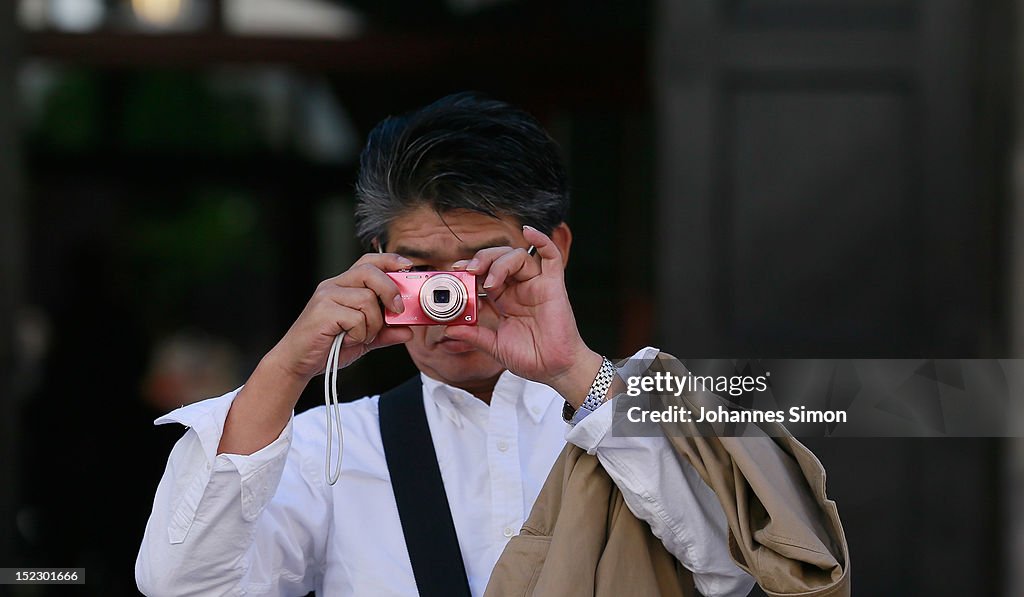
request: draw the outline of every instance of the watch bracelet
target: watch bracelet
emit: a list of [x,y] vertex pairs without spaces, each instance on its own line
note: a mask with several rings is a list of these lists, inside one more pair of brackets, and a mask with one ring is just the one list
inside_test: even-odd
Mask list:
[[578,409],[574,408],[567,400],[564,405],[562,415],[565,421],[573,425],[588,414],[597,410],[603,403],[616,374],[617,370],[612,362],[606,357],[602,357],[602,363],[586,396]]
[[591,411],[595,411],[603,403],[616,374],[616,370],[613,363],[606,357],[602,357],[602,364],[588,393],[580,408],[586,408]]

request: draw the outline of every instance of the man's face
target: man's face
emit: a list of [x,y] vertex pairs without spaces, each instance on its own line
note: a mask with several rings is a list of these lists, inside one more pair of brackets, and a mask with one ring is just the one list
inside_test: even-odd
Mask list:
[[[472,211],[457,210],[444,213],[443,217],[428,207],[420,207],[406,213],[394,220],[388,228],[386,251],[399,254],[411,260],[417,269],[435,271],[449,270],[455,261],[472,258],[478,250],[495,246],[527,247],[520,223],[513,217],[495,218]],[[433,378],[476,394],[488,394],[504,368],[488,355],[473,348],[465,342],[445,339],[444,333],[445,326],[411,326],[413,338],[406,343],[407,350],[418,369]],[[489,303],[483,300],[478,302],[478,325],[497,329],[498,317]]]

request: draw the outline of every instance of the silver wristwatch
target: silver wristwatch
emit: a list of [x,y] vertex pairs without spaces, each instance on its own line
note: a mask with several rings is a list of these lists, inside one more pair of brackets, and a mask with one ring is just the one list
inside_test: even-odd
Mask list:
[[606,357],[602,357],[602,364],[583,402],[579,408],[574,410],[571,404],[567,400],[563,407],[562,418],[573,427],[591,413],[597,410],[603,403],[616,374],[616,369],[612,362]]

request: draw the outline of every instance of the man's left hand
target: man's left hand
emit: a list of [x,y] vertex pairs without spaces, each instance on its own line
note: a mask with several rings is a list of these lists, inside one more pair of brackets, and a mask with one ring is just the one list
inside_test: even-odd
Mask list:
[[602,357],[587,347],[579,334],[564,282],[564,261],[558,248],[548,236],[529,226],[523,226],[523,237],[536,248],[536,256],[530,255],[524,248],[494,247],[481,250],[471,260],[454,263],[453,269],[464,269],[483,280],[482,287],[499,318],[496,330],[483,326],[449,326],[444,333],[449,338],[464,341],[489,354],[514,374],[552,387],[576,408],[582,403],[601,365]]

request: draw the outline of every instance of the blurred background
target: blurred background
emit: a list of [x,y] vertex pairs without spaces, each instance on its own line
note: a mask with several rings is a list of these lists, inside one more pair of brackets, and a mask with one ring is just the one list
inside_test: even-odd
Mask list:
[[[358,149],[376,121],[470,88],[520,105],[537,116],[561,145],[572,174],[574,247],[568,280],[583,335],[596,350],[621,357],[651,343],[682,357],[1012,357],[1024,349],[1024,208],[1024,152],[1018,140],[1024,78],[1024,2],[1005,0],[638,0],[13,0],[0,7],[0,566],[87,567],[86,587],[0,587],[0,594],[132,595],[134,559],[166,455],[182,429],[150,424],[160,413],[236,387],[297,315],[319,281],[345,269],[362,252],[352,237],[353,186]],[[808,441],[825,465],[849,540],[856,595],[1024,595],[1024,441],[1017,439],[832,439]],[[401,348],[373,353],[345,373],[340,389],[348,399],[380,391],[414,372]],[[313,386],[298,409],[313,407],[322,399]]]

